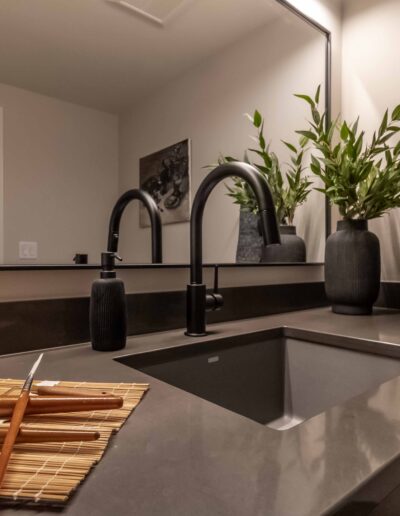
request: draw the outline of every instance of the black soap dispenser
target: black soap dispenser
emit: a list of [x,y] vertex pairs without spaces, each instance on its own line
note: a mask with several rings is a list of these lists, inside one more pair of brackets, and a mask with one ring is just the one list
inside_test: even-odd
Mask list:
[[115,351],[124,348],[126,344],[127,328],[127,310],[125,290],[123,281],[116,277],[115,264],[115,258],[120,259],[114,252],[106,252],[101,254],[101,265],[102,267],[100,279],[94,281],[92,285],[90,304],[90,331],[92,346],[94,350],[101,351]]

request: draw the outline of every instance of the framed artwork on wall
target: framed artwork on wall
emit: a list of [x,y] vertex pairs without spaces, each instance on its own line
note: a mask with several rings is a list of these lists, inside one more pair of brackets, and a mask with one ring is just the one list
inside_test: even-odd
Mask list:
[[[155,152],[140,159],[140,187],[149,193],[155,201],[161,213],[162,224],[167,224],[185,222],[190,221],[190,140],[186,139],[182,141]],[[145,208],[141,205],[140,208],[140,227],[150,227],[150,222]]]

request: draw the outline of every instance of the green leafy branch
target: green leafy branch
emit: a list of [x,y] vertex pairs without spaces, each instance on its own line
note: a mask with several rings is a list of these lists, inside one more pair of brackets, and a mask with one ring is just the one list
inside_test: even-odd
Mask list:
[[325,194],[331,203],[337,205],[342,216],[347,219],[373,219],[381,216],[389,210],[400,206],[400,142],[391,147],[390,141],[400,130],[400,105],[395,108],[389,117],[388,109],[385,113],[379,128],[374,134],[369,144],[365,142],[365,132],[359,130],[359,119],[352,124],[345,121],[336,120],[326,124],[326,112],[321,114],[319,106],[319,97],[320,87],[314,98],[302,94],[296,96],[309,104],[312,119],[307,130],[296,131],[299,135],[310,140],[317,153],[311,156],[311,171],[323,181],[323,187],[315,189]]
[[[259,148],[252,148],[245,152],[243,161],[256,167],[265,178],[269,184],[273,198],[278,219],[284,224],[292,224],[296,208],[305,202],[310,190],[311,182],[303,175],[305,147],[307,143],[307,138],[301,137],[297,146],[288,142],[283,142],[292,154],[286,172],[283,172],[278,156],[272,151],[264,136],[264,119],[257,109],[253,116],[246,115],[257,131],[256,139]],[[247,182],[239,178],[234,178],[232,186],[227,185],[228,195],[234,199],[234,203],[239,205],[247,211],[258,213],[258,206],[254,194]],[[230,156],[219,156],[219,164],[239,160]],[[249,152],[256,154],[261,162],[252,162],[249,158]]]

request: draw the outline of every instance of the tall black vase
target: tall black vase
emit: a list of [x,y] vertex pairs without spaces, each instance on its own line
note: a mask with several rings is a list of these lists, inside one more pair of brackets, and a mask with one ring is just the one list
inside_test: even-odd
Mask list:
[[325,263],[325,288],[328,299],[331,303],[333,312],[341,314],[356,315],[362,315],[371,314],[373,305],[378,296],[380,287],[380,249],[379,240],[376,235],[368,231],[368,220],[344,220],[337,223],[337,232],[329,236],[326,244]]

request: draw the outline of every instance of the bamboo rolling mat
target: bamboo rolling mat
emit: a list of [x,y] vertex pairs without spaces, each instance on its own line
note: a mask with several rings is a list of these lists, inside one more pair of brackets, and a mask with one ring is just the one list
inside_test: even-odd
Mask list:
[[[112,434],[118,431],[141,400],[148,389],[148,384],[126,383],[55,382],[59,387],[93,389],[93,392],[104,390],[124,398],[123,408],[101,411],[57,414],[35,415],[25,416],[23,428],[39,428],[51,430],[71,430],[88,429],[100,432],[100,437],[97,441],[83,442],[51,443],[20,443],[15,446],[0,492],[0,499],[9,502],[29,502],[57,504],[64,504],[76,488],[85,478],[91,469],[102,457]],[[0,379],[0,397],[14,388],[17,393],[22,386],[23,380]],[[41,382],[36,381],[34,386]]]

